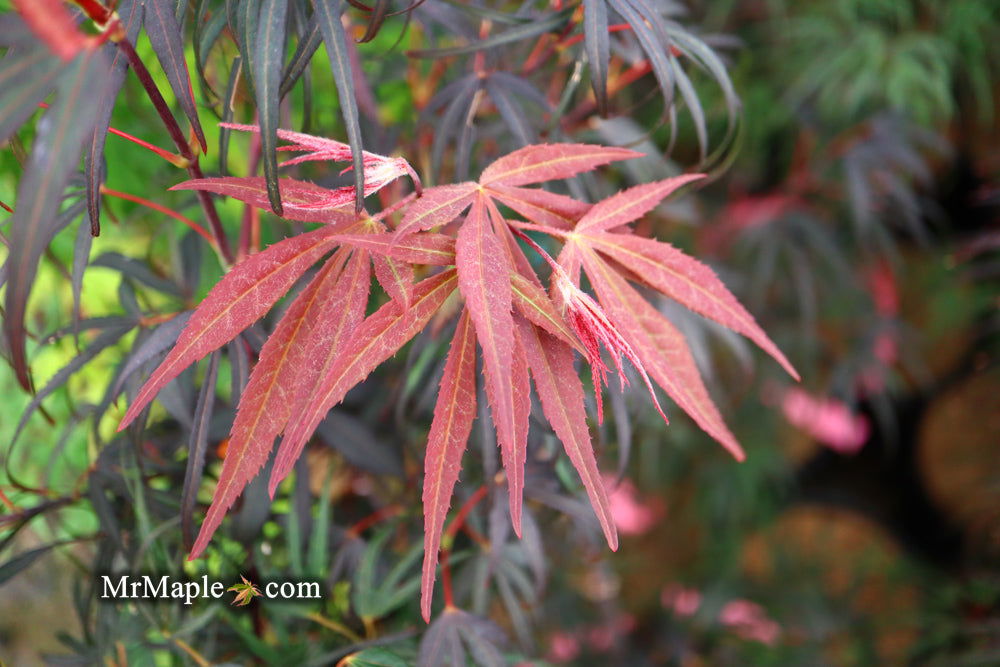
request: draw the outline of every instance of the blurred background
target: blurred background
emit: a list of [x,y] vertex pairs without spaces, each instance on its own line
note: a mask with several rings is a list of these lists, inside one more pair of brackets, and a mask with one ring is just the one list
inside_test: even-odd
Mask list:
[[[512,146],[502,137],[523,116],[538,140],[577,140],[632,146],[650,156],[622,167],[623,176],[584,185],[591,197],[686,170],[708,170],[711,183],[664,204],[638,226],[709,263],[799,369],[800,385],[739,337],[666,301],[656,303],[685,333],[720,411],[749,456],[739,465],[673,405],[665,428],[641,392],[610,393],[611,415],[595,432],[622,544],[614,555],[602,544],[574,473],[552,437],[533,424],[527,538],[521,543],[502,529],[506,501],[499,492],[473,497],[495,470],[491,436],[478,420],[453,509],[471,501],[468,528],[453,539],[456,597],[474,618],[460,629],[470,660],[489,664],[476,642],[499,646],[510,664],[651,665],[1000,664],[1000,144],[1000,6],[993,0],[695,0],[650,4],[713,50],[691,73],[679,113],[665,114],[641,44],[627,31],[616,32],[608,78],[612,109],[600,118],[585,75],[565,105],[558,104],[583,50],[575,45],[556,51],[548,68],[523,73],[544,95],[511,111],[486,104],[476,111],[478,133],[471,144],[447,135],[444,84],[468,71],[468,60],[409,59],[406,50],[451,43],[438,35],[464,3],[424,3],[405,32],[401,16],[359,49],[371,102],[364,123],[368,150],[405,155],[430,182],[485,163]],[[37,386],[55,383],[14,440],[30,402],[5,363],[0,369],[0,501],[0,658],[11,664],[333,664],[357,649],[379,644],[408,665],[427,633],[416,611],[411,554],[420,547],[419,470],[445,343],[428,331],[335,409],[274,505],[252,487],[204,562],[184,563],[180,509],[194,401],[206,369],[189,372],[162,404],[143,437],[113,437],[126,402],[108,391],[126,361],[159,329],[158,314],[190,308],[220,276],[218,263],[183,226],[138,204],[107,197],[104,232],[91,243],[80,293],[81,335],[69,330],[83,219],[54,237],[32,294],[29,328],[38,334],[30,359]],[[322,605],[180,606],[95,602],[94,575],[112,569],[190,575],[314,578],[327,586]],[[195,199],[165,190],[184,174],[113,136],[106,145],[107,188],[137,194],[197,219]],[[315,83],[289,96],[282,126],[343,137],[329,61],[321,48],[308,73]],[[225,32],[200,69],[189,38],[188,52],[209,145],[218,146],[216,119],[238,49]],[[220,358],[218,400],[193,525],[210,497],[244,370],[227,355]],[[163,146],[166,137],[140,86],[128,80],[116,106],[111,125]],[[0,151],[0,201],[12,203],[33,130],[30,124]],[[233,137],[227,167],[210,151],[205,170],[247,174],[249,142]],[[108,337],[112,319],[133,305],[144,314],[141,328]],[[266,244],[298,228],[265,213],[260,231]],[[237,122],[253,122],[252,96],[238,86],[231,97]],[[245,210],[238,202],[218,200],[227,228],[235,230]],[[475,25],[514,3],[469,3]],[[136,43],[143,59],[154,60],[145,34]],[[364,33],[364,17],[351,9],[351,29]],[[404,568],[384,591],[383,569]],[[534,39],[512,52],[522,61]],[[317,182],[332,174],[306,171]]]

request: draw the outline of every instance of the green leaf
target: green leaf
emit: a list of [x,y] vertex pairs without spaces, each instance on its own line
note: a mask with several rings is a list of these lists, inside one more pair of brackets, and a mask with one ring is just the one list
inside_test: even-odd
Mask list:
[[345,657],[338,665],[338,667],[407,667],[410,663],[389,650],[379,647],[371,647]]
[[31,387],[26,355],[26,333],[24,325],[28,297],[31,290],[40,257],[57,229],[59,205],[70,175],[79,163],[85,136],[93,130],[110,65],[104,52],[89,50],[82,51],[59,76],[58,92],[55,102],[39,123],[39,131],[25,172],[19,184],[16,210],[10,222],[10,250],[7,265],[8,280],[5,304],[4,328],[9,346],[9,354],[19,382],[26,390]]
[[590,71],[591,82],[599,113],[605,117],[608,112],[608,101],[607,80],[610,55],[607,9],[605,0],[583,0],[584,18],[584,44]]
[[286,32],[287,0],[265,0],[261,6],[258,21],[258,29],[253,63],[256,98],[260,131],[263,166],[271,208],[276,215],[284,215],[278,181],[277,145],[278,139],[277,132],[280,121],[279,114],[279,89],[282,73]]
[[361,618],[376,619],[384,617],[408,602],[419,591],[420,579],[418,574],[407,575],[422,555],[422,544],[415,544],[403,558],[384,576],[379,577],[378,562],[388,539],[392,534],[394,526],[387,526],[382,528],[366,549],[356,572],[352,588],[355,611]]
[[171,88],[182,109],[189,120],[203,151],[207,150],[207,143],[198,117],[196,105],[193,97],[190,77],[185,57],[185,41],[182,27],[178,22],[175,13],[176,5],[173,0],[146,0],[145,5],[145,28],[155,53],[166,75]]
[[45,546],[30,550],[16,556],[2,565],[0,565],[0,586],[30,567],[36,560],[47,553],[59,543],[54,543]]
[[464,46],[436,49],[424,49],[408,51],[408,56],[422,58],[440,58],[448,56],[470,54],[511,43],[528,40],[543,34],[563,28],[576,8],[570,7],[564,10],[510,29],[488,38]]
[[353,156],[353,170],[356,200],[355,209],[358,214],[362,210],[364,197],[364,175],[363,148],[357,102],[354,89],[354,81],[344,28],[340,18],[344,8],[343,0],[314,0],[315,15],[319,21],[338,92],[341,110]]
[[51,90],[63,66],[62,61],[42,45],[9,51],[0,62],[0,129],[0,143],[5,142],[38,108],[38,104]]

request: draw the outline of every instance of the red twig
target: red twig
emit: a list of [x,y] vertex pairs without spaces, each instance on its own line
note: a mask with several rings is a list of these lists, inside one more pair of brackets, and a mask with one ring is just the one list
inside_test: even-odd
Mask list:
[[[124,38],[117,42],[119,47],[125,54],[131,67],[139,79],[181,155],[189,161],[187,168],[189,175],[195,179],[205,178],[196,156],[145,65],[130,42]],[[209,221],[216,245],[225,262],[229,264],[233,264],[233,254],[214,203],[209,193],[198,189],[196,194]]]
[[[466,501],[456,514],[454,519],[445,531],[446,541],[450,543],[464,524],[465,520],[474,507],[487,495],[488,487],[484,484],[477,489]],[[451,576],[448,557],[450,552],[450,547],[441,549],[439,560],[442,568],[442,586],[446,609],[453,608],[454,604]]]
[[146,66],[132,44],[126,38],[118,42],[119,47],[125,54],[132,69],[143,86],[177,148],[184,157],[189,160],[194,160],[195,156],[188,142]]
[[401,506],[393,504],[379,509],[354,524],[348,531],[348,535],[352,537],[358,537],[364,530],[385,520],[402,513],[403,509]]
[[19,509],[7,496],[0,488],[0,499],[7,508],[13,513],[18,513]]
[[446,530],[446,535],[453,538],[457,532],[462,526],[468,515],[481,500],[486,496],[488,489],[485,483],[473,493],[456,514],[452,522]]
[[439,560],[441,564],[442,572],[442,588],[446,611],[455,607],[454,601],[454,597],[451,578],[451,572],[448,558],[449,550],[442,550],[440,554]]
[[161,205],[144,198],[115,190],[102,186],[100,191],[104,194],[143,205],[151,209],[173,218],[181,222],[203,237],[213,248],[217,248],[215,240],[210,233],[197,223],[184,216]]
[[[180,155],[168,151],[113,127],[109,127],[108,132],[132,142],[154,153],[170,163],[181,168],[186,168],[190,165],[190,161]],[[50,109],[50,104],[43,102],[39,102],[38,107],[45,109]]]
[[[566,38],[557,45],[557,48],[567,48],[578,43],[584,39],[584,35],[579,34]],[[608,25],[608,33],[612,33],[631,30],[631,25],[627,23]]]
[[[237,253],[237,257],[241,259],[255,251],[260,245],[254,245],[254,238],[255,225],[259,237],[259,210],[251,204],[246,204],[244,208]],[[248,165],[248,174],[256,174],[261,156],[261,143],[259,133],[254,133],[251,137]],[[255,125],[258,122],[255,116]]]
[[165,150],[136,137],[112,127],[110,127],[109,132],[143,147],[161,157],[165,160],[178,167],[185,168],[189,166],[190,162],[182,156]]

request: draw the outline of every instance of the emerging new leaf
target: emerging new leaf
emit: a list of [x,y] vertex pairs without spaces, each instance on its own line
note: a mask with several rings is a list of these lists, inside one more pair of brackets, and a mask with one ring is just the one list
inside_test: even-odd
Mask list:
[[[278,166],[289,166],[308,161],[322,161],[349,162],[352,158],[352,152],[349,145],[333,140],[288,130],[277,129],[278,137],[291,143],[291,145],[279,147],[279,151],[294,151],[307,153],[283,162]],[[403,158],[394,158],[363,151],[363,158],[365,185],[364,192],[366,197],[378,191],[397,178],[408,174],[412,179],[418,193],[422,190],[420,179],[409,163]],[[256,126],[227,123],[220,123],[221,127],[260,134],[260,128]],[[331,191],[339,193],[344,190],[348,191],[347,203],[354,203],[353,186]],[[345,173],[354,168],[349,166],[340,173]]]

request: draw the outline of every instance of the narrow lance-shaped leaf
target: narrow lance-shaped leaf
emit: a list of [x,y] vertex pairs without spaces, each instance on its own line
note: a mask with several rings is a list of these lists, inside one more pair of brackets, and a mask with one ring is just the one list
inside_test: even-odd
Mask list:
[[197,492],[201,482],[205,455],[208,443],[209,429],[213,413],[219,361],[221,354],[218,350],[210,355],[209,365],[198,396],[192,428],[188,441],[188,456],[185,476],[181,499],[181,517],[182,537],[185,547],[189,549],[193,539],[192,515],[197,497]]
[[32,44],[24,48],[9,51],[0,62],[0,143],[4,142],[23,125],[26,120],[38,110],[38,105],[52,89],[59,74],[63,69],[63,63],[44,46]]
[[499,84],[494,77],[486,77],[486,90],[490,98],[513,137],[521,146],[531,144],[534,140],[536,133],[529,123],[526,115],[522,107],[508,92],[505,87]]
[[577,249],[606,313],[636,351],[651,376],[700,427],[717,440],[739,460],[746,458],[744,452],[724,422],[717,408],[705,388],[699,372],[683,335],[660,313],[654,308],[613,269],[590,249]]
[[[81,315],[81,303],[83,276],[90,254],[93,237],[89,226],[82,224],[78,227],[74,248],[71,277],[71,288],[73,300],[72,319],[72,324],[77,347],[79,347],[79,327]],[[0,285],[4,282],[0,278]]]
[[163,386],[182,372],[187,366],[228,342],[262,316],[277,302],[306,270],[337,243],[335,236],[328,227],[283,240],[256,254],[250,256],[235,266],[212,289],[195,311],[173,349],[140,390],[119,426],[119,431],[126,427],[148,405]]
[[[104,150],[114,105],[126,76],[128,66],[126,54],[114,44],[110,43],[102,47],[108,54],[111,60],[108,88],[99,101],[100,107],[95,127],[85,147],[84,155],[87,201],[91,235],[98,236],[100,231],[100,188],[104,175]],[[143,4],[134,0],[122,0],[116,8],[128,39],[134,44],[142,23]]]
[[207,151],[207,143],[198,116],[189,72],[185,58],[184,38],[182,29],[174,13],[176,6],[175,0],[147,0],[144,24],[152,46],[177,100],[189,120],[203,151]]
[[92,131],[97,112],[97,101],[102,93],[108,70],[108,63],[102,51],[87,50],[82,52],[61,75],[56,99],[42,120],[25,173],[19,184],[16,210],[10,222],[10,241],[7,268],[6,305],[3,323],[9,346],[9,354],[19,383],[27,390],[31,385],[25,351],[26,335],[24,324],[27,302],[40,257],[54,233],[60,202],[70,175],[77,166],[86,134]]
[[607,116],[608,110],[608,97],[607,84],[610,49],[606,0],[583,0],[584,20],[584,44],[590,71],[591,83],[599,113],[603,116]]
[[206,76],[205,69],[209,53],[221,34],[227,23],[227,15],[225,11],[217,11],[206,21],[207,12],[211,0],[198,0],[195,7],[194,26],[192,41],[195,60],[195,67],[203,93],[213,98],[217,98],[218,94],[212,87]]
[[363,206],[365,177],[362,153],[363,147],[352,73],[345,32],[341,19],[344,7],[343,0],[313,0],[315,15],[320,25],[338,93],[339,102],[353,155],[355,195],[355,211],[359,214]]
[[[283,151],[302,151],[306,153],[283,162],[277,166],[289,166],[308,161],[349,161],[356,155],[351,146],[332,139],[281,129],[277,129],[277,136],[293,144],[276,149]],[[362,198],[373,194],[394,180],[404,175],[409,175],[413,182],[418,196],[421,191],[421,181],[412,166],[403,158],[384,156],[361,150],[360,159],[365,168]],[[355,200],[353,187],[327,190],[327,199],[317,204],[325,207],[332,205],[334,200],[344,207]],[[219,125],[224,128],[260,133],[260,126],[236,124],[226,122]]]
[[482,351],[487,390],[509,485],[512,522],[516,532],[520,534],[521,490],[523,486],[523,468],[517,465],[518,445],[512,379],[512,356],[514,352],[514,338],[511,308],[510,269],[502,243],[495,235],[487,218],[485,196],[479,195],[475,200],[468,216],[458,233],[456,244],[456,263],[460,288],[470,313]]
[[632,187],[620,192],[597,203],[578,221],[575,230],[579,232],[593,232],[610,230],[637,220],[645,215],[654,208],[665,198],[685,184],[704,178],[704,174],[688,174]]
[[94,259],[90,265],[109,268],[119,272],[137,283],[141,283],[161,292],[174,295],[180,296],[181,291],[178,285],[171,280],[159,276],[144,262],[128,257],[116,252],[106,252]]
[[618,261],[631,270],[643,281],[689,308],[748,337],[780,363],[791,376],[798,380],[798,374],[778,348],[709,267],[665,243],[631,234],[587,233],[580,241],[589,243],[598,250]]
[[366,30],[359,43],[365,43],[370,41],[376,37],[386,17],[390,15],[391,4],[390,0],[374,0],[371,10],[368,23]]
[[490,213],[499,221],[499,231],[511,264],[515,267],[510,276],[511,290],[513,303],[526,318],[558,338],[582,354],[586,352],[553,301],[546,292],[530,263],[494,204],[489,202]]
[[41,557],[45,555],[53,548],[60,545],[61,543],[55,542],[21,553],[0,565],[0,586],[6,583],[25,570]]
[[296,49],[286,66],[283,74],[279,92],[281,98],[285,97],[305,70],[311,60],[313,55],[322,43],[322,32],[314,14],[305,27],[305,33],[300,35]]
[[429,622],[441,535],[454,487],[460,472],[462,456],[477,413],[475,368],[476,364],[475,335],[468,310],[464,310],[458,322],[441,381],[425,455],[423,492],[422,499],[424,511],[424,556],[421,591],[421,612],[424,620]]
[[413,50],[407,52],[407,56],[419,58],[440,58],[477,52],[512,43],[528,40],[550,31],[557,30],[565,26],[574,8],[570,7],[562,11],[551,14],[523,24],[467,45],[446,48]]
[[517,186],[558,179],[564,179],[614,161],[639,157],[643,154],[628,149],[584,144],[538,144],[525,147],[498,159],[488,166],[482,173],[478,183],[484,186],[502,185],[509,186]]
[[664,110],[670,110],[674,107],[673,93],[674,87],[669,52],[670,41],[663,30],[662,19],[652,10],[643,13],[642,2],[635,3],[628,0],[606,0],[609,4],[631,27],[632,31],[647,57],[664,101]]
[[257,38],[254,47],[257,52],[253,61],[255,89],[261,140],[261,155],[270,205],[273,212],[279,216],[283,215],[278,175],[277,150],[279,115],[279,88],[284,57],[287,11],[287,0],[263,0],[260,9]]
[[255,95],[256,82],[255,77],[256,68],[254,62],[257,56],[255,46],[257,35],[257,23],[259,16],[260,4],[255,2],[233,2],[235,17],[235,34],[239,47],[246,79],[250,92]]
[[125,334],[133,328],[134,322],[124,324],[115,324],[105,329],[82,351],[51,377],[43,388],[37,392],[23,412],[11,439],[11,445],[15,442],[35,410],[41,405],[43,401],[57,389],[65,385],[70,377],[94,359],[100,352],[120,341]]
[[230,363],[230,402],[234,405],[239,405],[251,373],[250,363],[253,352],[248,336],[241,334],[226,344],[228,358]]
[[[311,365],[306,374],[290,383],[297,389],[291,402],[293,415],[301,415],[302,410],[313,401],[316,385],[328,375],[331,368],[363,319],[370,292],[371,280],[369,254],[362,250],[355,250],[341,280],[336,287],[337,296],[328,296],[326,305],[321,314],[323,322],[316,325],[317,338],[310,347],[309,355],[302,358]],[[273,497],[278,485],[291,470],[301,450],[294,449],[283,440],[275,459],[268,486],[269,494]]]
[[222,101],[222,113],[219,134],[219,172],[223,175],[229,173],[228,163],[229,157],[229,145],[232,132],[225,126],[234,119],[235,111],[235,99],[244,66],[242,56],[236,55],[232,60],[226,87]]
[[190,317],[190,311],[179,314],[155,327],[145,339],[134,347],[124,364],[117,380],[109,389],[110,394],[116,396],[120,393],[126,380],[141,367],[157,355],[162,353],[169,347],[173,346]]
[[197,558],[207,545],[229,507],[266,462],[273,448],[275,438],[286,425],[292,413],[292,389],[297,381],[311,385],[315,380],[315,373],[310,377],[310,359],[316,345],[314,332],[325,323],[323,316],[329,302],[338,301],[336,288],[349,250],[340,248],[292,303],[263,347],[240,402],[231,431],[225,459],[212,502],[191,552],[191,558]]
[[573,364],[572,350],[522,318],[517,318],[518,329],[544,413],[581,479],[611,549],[616,551],[618,544],[616,528],[612,517],[605,487],[599,472],[586,420],[583,388]]
[[[453,269],[420,281],[415,287],[411,308],[405,309],[396,301],[390,301],[362,322],[353,332],[316,386],[308,389],[307,403],[296,406],[297,419],[287,431],[279,447],[279,455],[286,451],[285,460],[294,462],[309,438],[331,407],[340,402],[349,391],[420,331],[455,288],[456,277]],[[276,466],[272,477],[280,472]]]

